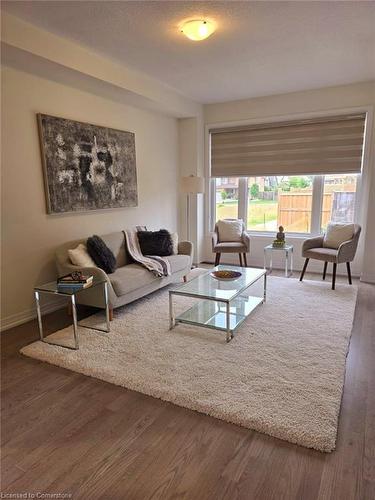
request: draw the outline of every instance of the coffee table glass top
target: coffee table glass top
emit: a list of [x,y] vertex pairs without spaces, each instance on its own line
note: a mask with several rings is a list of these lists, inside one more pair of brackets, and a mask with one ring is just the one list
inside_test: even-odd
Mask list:
[[58,287],[57,281],[54,281],[37,286],[34,287],[34,290],[37,291],[55,294],[62,295],[73,295],[81,292],[82,291],[87,290],[95,286],[102,284],[106,282],[106,280],[98,277],[94,276],[93,280],[90,286],[85,288],[63,287],[65,288]]
[[[228,302],[232,300],[253,283],[266,274],[264,269],[247,268],[234,266],[220,265],[208,270],[206,274],[201,275],[189,282],[177,287],[171,288],[170,293],[187,296],[206,298],[219,301]],[[241,272],[242,276],[236,280],[232,281],[221,281],[212,277],[210,273],[217,270],[225,270],[228,269]]]

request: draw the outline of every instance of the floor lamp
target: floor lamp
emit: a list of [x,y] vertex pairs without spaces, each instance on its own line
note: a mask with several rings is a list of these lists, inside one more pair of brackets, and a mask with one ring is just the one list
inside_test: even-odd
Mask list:
[[182,177],[181,182],[181,191],[187,195],[186,215],[187,227],[187,238],[190,242],[191,237],[190,232],[190,195],[193,194],[205,193],[205,185],[204,178],[191,175],[192,176]]

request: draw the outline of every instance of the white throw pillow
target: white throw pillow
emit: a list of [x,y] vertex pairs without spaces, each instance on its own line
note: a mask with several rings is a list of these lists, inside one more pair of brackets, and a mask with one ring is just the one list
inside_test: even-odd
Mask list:
[[323,243],[323,247],[335,249],[338,249],[341,244],[342,243],[351,239],[352,239],[354,232],[354,224],[351,223],[349,224],[329,223],[324,237]]
[[243,223],[244,222],[240,219],[236,220],[219,220],[217,223],[218,232],[219,238],[219,242],[238,242],[242,241]]
[[178,233],[174,232],[175,233],[170,233],[171,238],[173,246],[173,254],[176,255],[178,254]]
[[81,243],[74,249],[69,249],[68,252],[69,257],[72,263],[80,267],[97,267],[95,263],[88,253],[86,245]]

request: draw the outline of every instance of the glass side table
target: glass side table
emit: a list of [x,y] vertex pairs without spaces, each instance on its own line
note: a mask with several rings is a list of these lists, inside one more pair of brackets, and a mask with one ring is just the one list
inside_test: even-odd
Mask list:
[[[80,289],[69,288],[59,289],[56,281],[47,283],[34,288],[34,293],[36,304],[39,329],[40,340],[51,345],[55,345],[74,350],[79,350],[78,333],[78,326],[108,333],[110,332],[109,307],[107,281],[100,278],[94,277],[92,284],[89,287]],[[49,341],[44,337],[40,304],[40,294],[48,294],[69,297],[72,305],[73,324],[74,346],[71,346]],[[79,324],[77,320],[76,299],[76,295],[80,294],[97,286],[102,286],[105,305],[106,317],[106,329]]]
[[286,245],[282,247],[275,247],[271,244],[264,247],[264,269],[267,269],[267,253],[270,253],[270,263],[268,273],[271,274],[272,272],[273,256],[273,252],[284,252],[285,258],[285,277],[291,276],[293,272],[293,245]]

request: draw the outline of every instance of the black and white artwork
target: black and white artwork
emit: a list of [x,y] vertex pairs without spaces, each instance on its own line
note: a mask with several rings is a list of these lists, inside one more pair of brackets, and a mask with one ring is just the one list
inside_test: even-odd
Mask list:
[[38,119],[48,212],[52,214],[124,207],[137,207],[137,178],[136,171],[135,138],[134,133],[112,129],[42,114],[37,114]]

